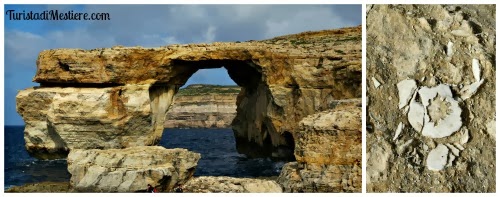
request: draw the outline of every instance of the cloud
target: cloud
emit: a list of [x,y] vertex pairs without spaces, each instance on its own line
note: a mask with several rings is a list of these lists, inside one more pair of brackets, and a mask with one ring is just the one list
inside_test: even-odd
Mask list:
[[[80,48],[87,49],[109,47],[116,45],[153,47],[176,44],[222,41],[239,41],[267,39],[276,36],[313,30],[330,29],[361,24],[361,5],[354,6],[350,5],[77,5],[21,5],[8,5],[6,9],[28,10],[39,11],[56,9],[62,12],[72,11],[91,13],[110,13],[111,21],[5,21],[5,97],[6,105],[15,106],[14,98],[17,90],[24,89],[34,85],[31,81],[36,70],[35,63],[39,52],[46,49],[61,48]],[[196,72],[188,83],[203,83],[234,84],[224,69],[207,69]],[[16,113],[14,118],[6,119],[6,125],[17,121],[22,123],[15,111],[15,107],[10,107],[6,109],[6,117]]]
[[27,61],[32,61],[34,56],[36,58],[41,49],[40,47],[46,46],[48,42],[46,39],[38,35],[27,32],[17,31],[6,31],[5,34],[5,49],[6,55],[5,60],[10,60],[14,63],[27,63]]

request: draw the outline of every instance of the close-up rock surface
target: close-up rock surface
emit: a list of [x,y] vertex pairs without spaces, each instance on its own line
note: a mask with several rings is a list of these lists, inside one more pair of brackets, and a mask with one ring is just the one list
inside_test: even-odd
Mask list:
[[367,118],[367,192],[495,192],[496,177],[495,138],[495,84],[496,78],[495,51],[496,45],[495,22],[496,14],[494,5],[367,5]]

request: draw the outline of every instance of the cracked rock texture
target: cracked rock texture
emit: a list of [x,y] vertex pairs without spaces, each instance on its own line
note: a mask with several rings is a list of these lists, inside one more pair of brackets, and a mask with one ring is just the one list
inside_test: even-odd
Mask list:
[[300,123],[300,130],[295,133],[295,156],[298,161],[288,163],[284,166],[279,177],[278,181],[284,188],[284,192],[361,192],[361,147],[361,99],[351,99],[338,101],[333,109],[317,113],[304,118]]
[[[495,192],[496,175],[495,156],[495,57],[495,22],[496,14],[494,5],[370,5],[367,14],[367,79],[375,78],[382,84],[375,88],[371,82],[367,81],[367,161],[367,192]],[[415,80],[418,87],[433,87],[443,84],[449,85],[454,98],[460,101],[462,129],[468,129],[470,138],[459,155],[450,159],[451,163],[438,172],[430,170],[425,166],[429,152],[441,144],[452,144],[461,142],[463,132],[455,132],[449,136],[438,138],[427,137],[414,130],[408,121],[407,109],[399,109],[398,83],[408,79]],[[477,81],[473,72],[472,62],[474,58],[480,62],[481,76],[484,81],[475,94],[465,100],[460,99],[460,89]],[[401,122],[406,125],[397,139],[393,140],[397,126]]]
[[71,150],[68,156],[68,170],[72,175],[70,183],[73,190],[79,192],[131,192],[144,191],[149,183],[162,192],[170,191],[179,184],[183,184],[193,176],[197,163],[200,158],[200,154],[189,151],[185,149],[168,149],[158,146],[139,146],[134,148],[101,150],[91,149],[88,150],[78,149]]
[[[163,130],[153,131],[151,127],[152,119],[151,105],[157,105],[150,100],[149,85],[129,85],[125,86],[102,88],[77,88],[71,87],[31,88],[21,91],[17,96],[17,110],[25,120],[25,145],[27,149],[33,156],[44,159],[51,159],[65,157],[70,149],[96,149],[123,148],[137,146],[152,145],[159,141]],[[169,104],[163,100],[164,105]]]
[[274,181],[270,180],[266,180],[247,178],[238,178],[222,176],[213,177],[211,176],[201,176],[189,180],[183,187],[183,191],[189,193],[281,193],[282,189],[279,184]]
[[25,137],[28,151],[39,158],[49,159],[63,157],[72,149],[108,148],[122,148],[140,145],[155,145],[160,138],[165,125],[165,116],[177,91],[193,73],[200,69],[225,67],[230,77],[242,88],[236,100],[236,116],[231,124],[236,138],[237,150],[241,153],[256,157],[271,157],[293,159],[294,139],[294,132],[298,131],[300,120],[309,115],[332,108],[339,99],[361,98],[361,26],[348,28],[303,33],[278,37],[269,40],[227,43],[172,45],[157,48],[125,47],[102,48],[90,50],[74,49],[56,49],[41,51],[37,61],[37,71],[34,81],[40,83],[40,87],[20,91],[17,96],[17,110],[26,122]]

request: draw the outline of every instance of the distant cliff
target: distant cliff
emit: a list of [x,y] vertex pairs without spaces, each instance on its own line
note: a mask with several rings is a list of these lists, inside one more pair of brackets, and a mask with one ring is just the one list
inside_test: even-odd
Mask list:
[[237,96],[240,91],[240,87],[236,86],[201,85],[189,85],[189,86],[180,90],[174,97],[174,103],[167,113],[165,124],[165,128],[227,128],[231,127],[230,125],[236,114],[236,100]]

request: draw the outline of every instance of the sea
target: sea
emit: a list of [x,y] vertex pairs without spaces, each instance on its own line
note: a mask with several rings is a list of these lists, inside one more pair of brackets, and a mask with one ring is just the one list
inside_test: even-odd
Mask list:
[[[274,161],[268,158],[249,158],[242,154],[237,153],[235,143],[233,132],[231,129],[165,129],[159,145],[168,148],[184,148],[201,154],[201,158],[198,163],[194,176],[220,176],[243,177],[273,177],[278,176],[285,162],[281,161]],[[24,140],[23,136],[24,126],[5,126],[4,139],[5,139],[4,170],[4,189],[25,184],[48,181],[57,182],[69,182],[71,175],[67,170],[67,163],[65,159],[51,160],[40,160],[29,156],[24,146]]]

